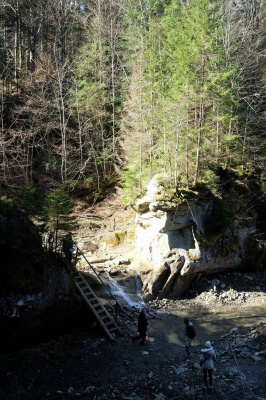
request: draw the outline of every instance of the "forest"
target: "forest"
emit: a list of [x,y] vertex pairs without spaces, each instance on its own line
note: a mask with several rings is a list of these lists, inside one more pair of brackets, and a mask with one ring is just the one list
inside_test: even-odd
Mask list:
[[141,195],[152,176],[163,172],[170,176],[172,187],[196,188],[203,184],[219,196],[219,179],[222,173],[232,174],[244,186],[255,187],[260,204],[265,204],[266,188],[265,174],[266,108],[266,5],[264,0],[15,0],[0,0],[0,51],[1,117],[0,164],[1,206],[12,203],[19,207],[27,204],[28,212],[36,212],[38,196],[49,204],[59,198],[67,204],[66,196],[73,198],[85,198],[89,205],[101,200],[117,185],[123,188],[125,203]]

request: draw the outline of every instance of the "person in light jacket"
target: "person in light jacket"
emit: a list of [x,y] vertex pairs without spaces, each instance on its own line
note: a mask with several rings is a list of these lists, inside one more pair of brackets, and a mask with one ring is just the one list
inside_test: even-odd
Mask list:
[[215,350],[214,350],[210,341],[206,341],[205,346],[201,351],[200,360],[200,365],[202,366],[204,387],[205,389],[209,388],[212,389],[213,387],[213,377],[214,361],[216,357],[216,355]]

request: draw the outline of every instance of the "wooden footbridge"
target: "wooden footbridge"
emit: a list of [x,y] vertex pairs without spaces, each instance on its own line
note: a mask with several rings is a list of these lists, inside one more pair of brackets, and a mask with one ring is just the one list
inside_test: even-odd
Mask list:
[[[101,279],[99,275],[92,266],[87,259],[82,251],[77,247],[75,249],[75,259],[72,266],[72,275],[77,289],[81,297],[92,312],[95,318],[109,339],[114,341],[117,335],[122,336],[122,332],[117,323],[117,316],[118,310],[120,306],[116,299],[109,290]],[[82,256],[85,260],[89,266],[105,288],[109,293],[112,299],[115,300],[114,316],[112,316],[103,304],[101,300],[97,296],[81,273],[76,267],[77,259],[78,255]]]

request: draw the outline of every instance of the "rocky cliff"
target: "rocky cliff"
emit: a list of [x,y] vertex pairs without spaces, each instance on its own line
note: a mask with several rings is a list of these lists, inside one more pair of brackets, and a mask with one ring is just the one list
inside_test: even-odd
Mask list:
[[58,335],[77,323],[80,318],[81,302],[73,293],[69,272],[64,261],[59,257],[55,258],[54,254],[45,251],[42,247],[42,239],[38,228],[31,221],[27,220],[27,230],[25,230],[25,219],[14,212],[7,214],[0,214],[0,252],[1,256],[0,271],[0,318],[1,322],[0,337],[0,352],[16,349]]
[[134,268],[142,279],[144,292],[147,296],[156,297],[175,297],[184,293],[194,279],[203,274],[208,274],[220,271],[231,270],[242,267],[246,254],[246,245],[249,239],[256,231],[256,212],[252,209],[245,210],[249,192],[241,187],[238,191],[236,183],[232,189],[222,193],[219,197],[205,188],[199,190],[175,190],[169,189],[169,178],[164,175],[156,175],[147,186],[146,195],[137,201],[134,207],[136,214],[136,257],[133,263]]

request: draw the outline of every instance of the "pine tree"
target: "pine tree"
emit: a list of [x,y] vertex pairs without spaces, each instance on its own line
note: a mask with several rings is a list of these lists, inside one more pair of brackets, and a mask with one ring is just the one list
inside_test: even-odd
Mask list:
[[43,212],[44,216],[44,220],[46,224],[46,229],[50,231],[54,237],[54,249],[57,253],[58,249],[58,234],[60,229],[65,230],[69,230],[75,226],[75,218],[71,214],[73,210],[73,206],[67,193],[60,189],[56,189],[47,195],[44,206]]
[[118,148],[118,138],[121,109],[124,77],[125,71],[123,61],[123,45],[121,33],[123,25],[123,3],[112,0],[102,2],[98,1],[90,8],[93,16],[89,22],[86,40],[76,64],[76,92],[72,97],[72,104],[79,123],[80,141],[80,159],[83,164],[82,170],[85,177],[91,171],[96,179],[95,186],[98,191],[113,174]]
[[[173,187],[178,184],[195,185],[199,180],[214,181],[215,177],[211,166],[217,162],[226,167],[238,154],[237,114],[238,76],[237,63],[232,62],[230,49],[226,49],[221,39],[224,29],[221,2],[214,3],[208,0],[196,0],[184,3],[173,1],[166,5],[160,18],[149,19],[149,29],[145,37],[145,46],[141,55],[143,62],[141,71],[143,84],[138,98],[141,105],[139,118],[144,126],[142,143],[148,142],[146,146],[146,158],[141,161],[143,174],[149,174],[141,180],[147,181],[152,174],[164,171],[172,178]],[[127,139],[129,143],[134,141],[134,130]],[[133,159],[128,145],[128,159]],[[127,171],[131,170],[129,165]]]

